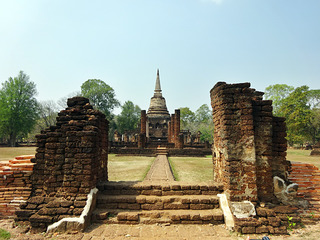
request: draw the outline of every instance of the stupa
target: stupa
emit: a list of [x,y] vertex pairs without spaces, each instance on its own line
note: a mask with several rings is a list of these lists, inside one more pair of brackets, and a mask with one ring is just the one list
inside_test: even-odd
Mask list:
[[157,71],[156,83],[155,86],[154,94],[150,101],[150,105],[147,113],[146,132],[146,137],[151,141],[168,141],[168,124],[171,120],[170,115],[167,109],[166,102],[165,98],[162,95],[161,85],[160,83],[159,68]]

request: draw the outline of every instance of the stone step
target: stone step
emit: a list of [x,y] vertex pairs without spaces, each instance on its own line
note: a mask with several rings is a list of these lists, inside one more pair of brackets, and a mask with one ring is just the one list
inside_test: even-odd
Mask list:
[[92,217],[92,221],[101,223],[118,224],[136,224],[140,223],[145,224],[166,223],[175,224],[209,224],[207,223],[216,224],[222,224],[224,221],[223,213],[221,209],[197,210],[167,210],[137,211],[125,211],[105,209],[96,209],[93,213]]
[[186,209],[199,210],[206,209],[210,209],[219,208],[219,200],[217,196],[203,195],[165,196],[157,196],[135,195],[108,195],[98,194],[97,199],[97,208],[120,209],[141,210],[153,210]]
[[182,195],[215,195],[223,192],[223,184],[207,183],[201,183],[193,184],[195,183],[174,182],[155,182],[108,182],[100,183],[97,187],[99,190],[99,192],[105,195],[142,195],[159,196]]

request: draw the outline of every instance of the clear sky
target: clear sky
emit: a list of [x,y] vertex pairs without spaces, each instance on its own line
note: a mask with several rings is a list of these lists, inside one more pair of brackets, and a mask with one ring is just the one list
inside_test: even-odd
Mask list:
[[101,79],[114,88],[117,98],[123,103],[130,99],[142,109],[148,109],[155,85],[157,67],[159,68],[162,90],[170,112],[176,108],[188,106],[194,111],[204,103],[210,105],[209,91],[219,80],[229,83],[250,82],[252,87],[260,91],[273,84],[282,83],[294,86],[308,85],[312,89],[320,89],[320,0],[113,0],[0,0],[0,84],[12,76],[17,76],[20,70],[24,71],[37,86],[39,100],[57,100],[79,90],[82,83],[91,78]]

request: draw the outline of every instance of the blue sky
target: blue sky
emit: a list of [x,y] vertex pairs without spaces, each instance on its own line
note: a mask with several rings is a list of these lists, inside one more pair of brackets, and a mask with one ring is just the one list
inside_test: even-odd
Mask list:
[[176,108],[188,106],[194,111],[203,104],[210,104],[209,90],[220,80],[229,83],[250,82],[252,87],[260,91],[273,84],[282,83],[294,86],[308,85],[312,89],[320,89],[320,0],[116,0],[112,1],[54,0],[1,0],[0,8],[0,84],[12,76],[16,76],[20,70],[24,71],[37,86],[39,100],[57,100],[79,90],[82,83],[91,78],[101,79],[114,88],[117,98],[123,103],[129,99],[144,109],[148,109],[154,88],[157,68],[159,68],[162,88],[170,113]]

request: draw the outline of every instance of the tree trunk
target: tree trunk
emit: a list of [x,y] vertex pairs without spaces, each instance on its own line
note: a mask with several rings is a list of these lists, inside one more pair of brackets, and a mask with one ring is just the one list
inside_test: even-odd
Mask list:
[[9,141],[10,147],[15,147],[16,145],[16,134],[15,133],[11,133],[10,136]]

